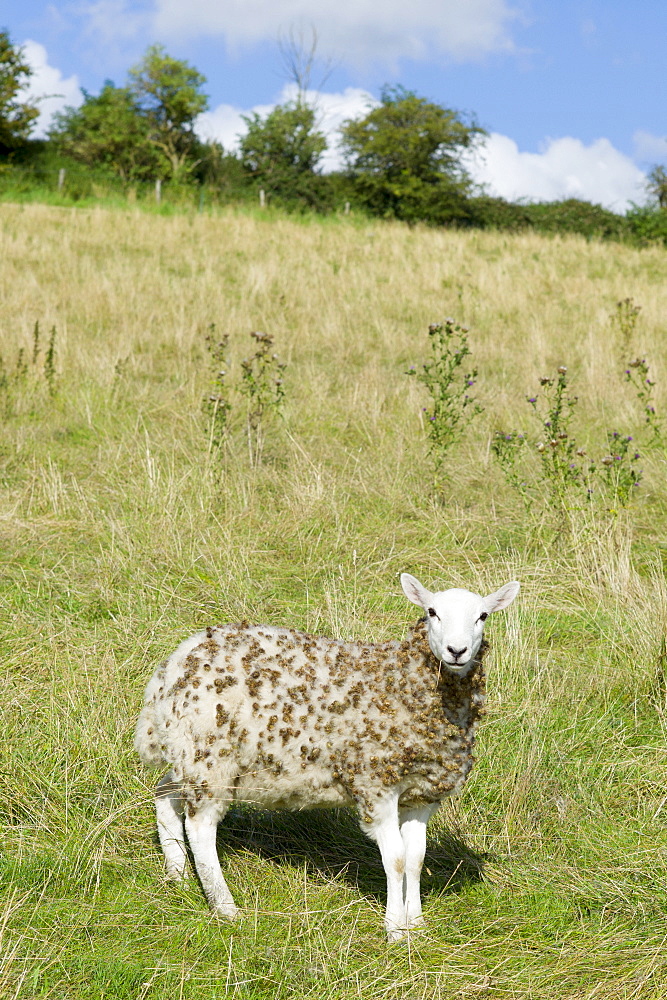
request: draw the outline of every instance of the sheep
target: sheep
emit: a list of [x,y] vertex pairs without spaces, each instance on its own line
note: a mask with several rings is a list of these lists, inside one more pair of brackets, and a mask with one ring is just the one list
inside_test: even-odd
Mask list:
[[485,597],[460,588],[433,593],[407,572],[400,579],[405,596],[425,612],[403,640],[375,644],[318,637],[286,628],[240,624],[210,627],[186,640],[157,669],[146,689],[145,703],[136,726],[135,747],[145,764],[170,767],[154,792],[158,832],[170,881],[186,878],[186,834],[201,885],[213,912],[232,919],[238,911],[222,874],[216,850],[216,827],[234,799],[266,808],[297,810],[315,807],[356,806],[362,830],[378,844],[387,880],[387,900],[384,924],[389,941],[397,941],[423,926],[419,881],[425,852],[427,822],[445,797],[461,790],[473,763],[472,747],[484,700],[483,631],[487,614],[509,606],[520,589],[514,581]]

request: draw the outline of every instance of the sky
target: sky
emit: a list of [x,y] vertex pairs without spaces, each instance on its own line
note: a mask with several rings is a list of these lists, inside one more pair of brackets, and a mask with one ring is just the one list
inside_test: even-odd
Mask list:
[[325,170],[342,165],[334,131],[344,119],[361,116],[380,96],[383,85],[399,85],[476,120],[489,135],[466,166],[486,192],[510,199],[547,200],[578,196],[621,212],[646,200],[646,173],[657,163],[667,164],[667,124],[665,118],[667,3],[663,0],[415,0],[213,0],[0,0],[0,24],[23,50],[34,71],[29,90],[33,96],[45,96],[36,134],[44,134],[54,110],[82,102],[81,88],[95,95],[108,78],[120,86],[150,44],[161,43],[172,56],[187,61],[205,75],[209,107],[196,125],[201,135],[234,149],[246,113],[264,113],[293,94],[280,43],[291,36],[309,43],[315,31],[318,57],[310,79],[310,92],[332,146],[322,163]]

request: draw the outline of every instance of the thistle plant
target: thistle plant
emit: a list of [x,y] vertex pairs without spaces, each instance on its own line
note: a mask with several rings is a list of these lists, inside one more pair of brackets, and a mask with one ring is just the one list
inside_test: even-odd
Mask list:
[[226,333],[220,340],[216,340],[216,328],[215,323],[211,323],[205,341],[208,350],[216,370],[211,388],[204,400],[204,408],[210,418],[210,445],[220,446],[224,439],[228,426],[228,420],[231,409],[231,404],[226,380],[227,370],[227,352],[229,341],[229,337]]
[[543,390],[543,401],[540,409],[538,396],[526,397],[543,428],[544,439],[535,444],[541,461],[543,479],[548,483],[552,498],[562,503],[569,487],[580,487],[584,482],[586,474],[581,462],[586,452],[579,447],[570,427],[578,401],[568,390],[567,368],[561,365],[557,371],[557,379],[546,377],[539,379]]
[[[54,325],[51,330],[44,362],[44,376],[48,386],[48,391],[51,396],[55,395],[56,381],[55,357],[56,327]],[[34,327],[37,331],[37,322]]]
[[491,449],[502,469],[509,484],[521,494],[525,502],[530,506],[529,495],[527,488],[528,484],[522,469],[522,456],[527,439],[525,434],[516,430],[510,432],[502,431],[496,431],[491,442]]
[[221,447],[229,432],[230,418],[233,407],[232,400],[235,393],[245,396],[247,401],[247,418],[246,423],[251,462],[256,463],[260,460],[263,447],[263,425],[270,411],[280,415],[285,394],[283,376],[286,367],[272,351],[273,336],[256,331],[250,334],[256,345],[254,354],[240,362],[240,379],[232,385],[227,378],[229,365],[228,360],[229,336],[225,334],[221,339],[217,339],[215,324],[211,323],[205,340],[206,345],[215,367],[211,386],[204,400],[204,408],[210,418],[209,445]]
[[[538,431],[532,436],[515,430],[510,433],[497,431],[490,446],[509,483],[520,493],[528,507],[546,490],[547,503],[555,510],[574,509],[583,502],[588,503],[601,498],[610,510],[629,503],[642,475],[636,464],[641,457],[634,445],[632,436],[625,436],[616,430],[607,432],[607,450],[598,463],[588,458],[585,450],[577,441],[574,427],[578,398],[570,392],[566,366],[557,369],[557,377],[544,377],[539,380],[543,393],[525,397],[533,412]],[[537,456],[537,465],[529,459],[531,453]]]
[[641,456],[634,445],[632,436],[624,436],[618,431],[607,432],[608,452],[600,461],[601,468],[593,467],[593,471],[598,473],[605,485],[607,494],[615,503],[621,506],[626,506],[630,501],[634,490],[638,485],[642,477],[642,471],[635,465]]
[[256,350],[252,356],[241,361],[241,378],[238,389],[247,398],[247,423],[248,439],[251,461],[257,462],[261,457],[263,446],[263,425],[268,413],[281,414],[285,392],[283,374],[287,365],[280,362],[277,354],[272,351],[273,339],[271,335],[257,331],[250,334],[256,343]]
[[622,352],[625,354],[630,347],[641,310],[641,306],[635,305],[631,296],[617,302],[615,312],[611,314],[610,318],[612,322],[618,329],[621,335],[622,343]]
[[5,415],[9,416],[14,410],[21,391],[26,389],[31,393],[40,389],[45,381],[50,397],[56,393],[56,348],[57,330],[54,325],[51,330],[42,368],[40,373],[41,345],[40,347],[41,334],[39,321],[35,321],[32,333],[32,350],[28,353],[24,347],[18,349],[13,370],[6,368],[4,358],[0,355],[0,392],[3,396]]
[[661,442],[661,422],[657,416],[654,401],[654,395],[655,381],[649,377],[649,366],[645,358],[638,358],[630,362],[625,370],[625,378],[633,387],[643,409],[644,421],[652,435],[652,443]]
[[476,368],[467,369],[466,359],[471,355],[467,334],[469,330],[448,317],[443,323],[431,324],[428,330],[430,340],[431,358],[418,369],[414,365],[405,373],[415,378],[425,386],[431,396],[431,406],[423,408],[429,440],[429,450],[439,471],[451,446],[461,437],[466,427],[483,409],[470,392],[476,381],[478,373]]

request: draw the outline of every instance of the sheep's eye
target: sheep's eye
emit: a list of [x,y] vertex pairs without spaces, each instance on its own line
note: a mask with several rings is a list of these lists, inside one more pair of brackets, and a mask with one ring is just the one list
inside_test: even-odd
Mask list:
[[483,622],[488,618],[488,613],[484,612],[480,615],[479,620]]
[[429,608],[428,610],[428,614],[432,617],[439,617],[436,612],[433,608]]

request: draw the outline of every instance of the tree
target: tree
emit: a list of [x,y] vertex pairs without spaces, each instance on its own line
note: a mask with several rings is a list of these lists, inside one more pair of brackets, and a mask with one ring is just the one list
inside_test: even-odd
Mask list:
[[657,199],[658,204],[661,209],[667,209],[667,171],[663,165],[655,165],[649,173],[647,177],[647,192]]
[[23,50],[12,44],[8,31],[0,31],[0,155],[6,155],[26,143],[40,111],[35,103],[21,97],[21,93],[32,74],[32,67],[24,60]]
[[198,142],[193,128],[197,116],[208,108],[208,97],[200,91],[207,79],[187,62],[175,59],[167,54],[161,45],[154,45],[148,49],[142,61],[130,71],[130,89],[149,125],[149,138],[159,152],[167,171],[172,179],[179,179],[193,170],[197,163],[194,154]]
[[361,198],[374,213],[413,221],[419,219],[443,223],[456,215],[471,187],[471,181],[461,161],[464,151],[469,150],[485,132],[475,123],[466,123],[458,113],[429,101],[401,87],[386,88],[382,92],[380,105],[371,109],[363,119],[346,121],[341,131],[343,152],[349,169]]
[[247,133],[240,138],[240,157],[245,170],[280,197],[289,199],[296,198],[311,203],[316,200],[314,179],[320,159],[327,147],[325,136],[317,128],[315,110],[302,100],[277,106],[263,118],[257,112],[243,118],[247,125]]
[[110,81],[106,81],[99,95],[93,97],[84,90],[84,103],[78,108],[68,107],[56,114],[49,136],[60,150],[75,159],[88,165],[108,168],[126,181],[154,178],[160,169],[159,157],[149,138],[149,125],[134,96],[128,88],[118,88]]

